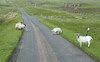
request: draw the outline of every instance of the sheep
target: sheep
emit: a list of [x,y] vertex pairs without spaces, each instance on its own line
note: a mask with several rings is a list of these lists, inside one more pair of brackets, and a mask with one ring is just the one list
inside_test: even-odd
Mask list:
[[51,30],[53,33],[54,34],[58,34],[62,33],[62,32],[61,28],[53,28],[55,29]]
[[19,22],[15,24],[15,29],[19,29],[18,28],[21,24],[21,22]]
[[24,29],[25,28],[25,24],[21,24],[19,27],[19,29]]
[[88,36],[79,36],[81,35],[77,33],[76,35],[77,39],[77,40],[80,44],[80,47],[82,47],[82,43],[86,43],[87,41],[88,45],[88,49],[90,46],[90,42],[93,38],[92,37],[87,35]]
[[15,28],[18,29],[24,29],[26,25],[21,23],[21,22],[17,23],[16,22]]

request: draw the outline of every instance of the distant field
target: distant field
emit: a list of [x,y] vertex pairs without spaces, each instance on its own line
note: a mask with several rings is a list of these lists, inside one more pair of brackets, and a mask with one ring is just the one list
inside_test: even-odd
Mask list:
[[[63,4],[68,3],[79,3],[83,4],[81,8],[94,8],[92,7],[97,8],[99,7],[100,9],[100,1],[98,0],[7,0],[8,3],[16,5],[21,7],[32,6],[40,7],[47,8],[51,8],[60,7],[64,7],[65,5]],[[85,2],[85,6],[84,4]],[[24,4],[23,5],[23,3],[24,3]]]
[[89,26],[91,29],[89,33],[89,35],[93,37],[93,41],[91,43],[91,47],[89,48],[88,49],[87,44],[83,44],[83,45],[82,49],[89,54],[95,58],[95,59],[100,60],[100,54],[99,56],[100,52],[100,48],[99,50],[100,44],[99,46],[100,40],[99,42],[100,38],[99,40],[100,36],[99,34],[100,32],[100,21],[99,23],[100,17],[99,19],[100,14],[99,11],[95,11],[95,12],[89,10],[85,13],[83,9],[83,12],[81,12],[78,10],[77,9],[77,13],[73,11],[71,12],[60,11],[47,9],[37,8],[30,7],[26,8],[26,10],[29,14],[33,16],[37,16],[42,18],[43,19],[39,21],[51,28],[57,27],[61,27],[63,31],[63,33],[61,35],[65,38],[69,40],[76,45],[79,46],[79,44],[76,39],[75,34],[76,33],[80,33],[81,35],[85,35],[86,30]]
[[20,36],[22,32],[22,31],[15,30],[15,23],[19,21],[22,21],[20,11],[19,13],[18,9],[14,8],[13,6],[0,4],[0,62],[6,62],[11,54],[13,50],[16,46],[16,45],[18,42]]

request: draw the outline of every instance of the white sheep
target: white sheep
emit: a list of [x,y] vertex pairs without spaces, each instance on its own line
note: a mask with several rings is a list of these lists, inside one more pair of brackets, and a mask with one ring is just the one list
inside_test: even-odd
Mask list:
[[79,36],[81,35],[77,33],[76,35],[77,39],[80,44],[80,47],[82,47],[82,43],[88,43],[88,47],[90,47],[90,42],[92,39],[92,37],[90,36]]
[[18,29],[24,29],[26,25],[21,23],[21,22],[17,23],[16,22],[15,28]]
[[58,34],[62,33],[62,32],[61,28],[53,28],[55,29],[51,30],[53,33],[54,34]]
[[18,29],[21,24],[21,22],[19,22],[15,24],[15,28]]
[[19,27],[19,29],[24,29],[25,28],[25,24],[21,24]]

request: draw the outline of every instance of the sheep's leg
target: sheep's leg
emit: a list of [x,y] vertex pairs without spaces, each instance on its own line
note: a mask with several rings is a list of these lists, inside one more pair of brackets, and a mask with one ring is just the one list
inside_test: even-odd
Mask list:
[[82,42],[80,42],[80,47],[82,47]]
[[55,30],[54,33],[55,34],[57,34]]
[[59,31],[56,31],[56,34],[59,34]]
[[58,33],[59,35],[59,32]]
[[88,41],[88,49],[90,46],[90,41]]

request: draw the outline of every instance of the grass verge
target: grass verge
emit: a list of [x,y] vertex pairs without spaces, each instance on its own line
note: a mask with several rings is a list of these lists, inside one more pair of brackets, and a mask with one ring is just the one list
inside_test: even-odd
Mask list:
[[[6,62],[8,60],[9,57],[12,53],[13,50],[16,47],[16,44],[18,43],[18,41],[21,34],[22,33],[22,31],[15,30],[15,23],[19,21],[22,21],[22,19],[21,19],[21,15],[17,9],[15,10],[15,8],[14,9],[12,7],[3,7],[3,9],[0,11],[5,10],[5,12],[3,11],[3,12],[1,12],[2,15],[1,17],[3,17],[6,14],[10,12],[11,9],[12,11],[17,13],[17,16],[12,18],[8,19],[5,18],[5,21],[3,21],[2,23],[0,23],[0,62]],[[5,13],[6,12],[6,13]]]

